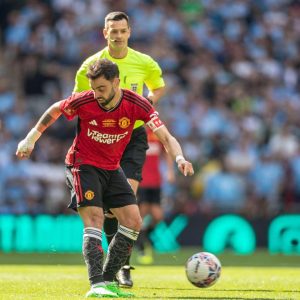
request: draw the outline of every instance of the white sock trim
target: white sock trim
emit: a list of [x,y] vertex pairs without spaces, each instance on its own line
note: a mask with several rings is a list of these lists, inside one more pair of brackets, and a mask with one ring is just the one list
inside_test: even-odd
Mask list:
[[92,227],[86,227],[85,229],[84,227],[84,232],[83,237],[92,237],[97,239],[102,240],[102,231],[100,229]]
[[122,225],[119,225],[118,232],[119,232],[125,236],[135,241],[137,240],[139,233],[139,232],[132,229],[126,227]]

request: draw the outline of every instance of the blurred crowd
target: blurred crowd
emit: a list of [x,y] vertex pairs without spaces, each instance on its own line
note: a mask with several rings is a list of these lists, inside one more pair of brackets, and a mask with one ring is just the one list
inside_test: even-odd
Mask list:
[[188,179],[178,175],[175,185],[164,184],[164,209],[166,214],[179,213],[192,214],[215,214],[221,212],[241,213],[251,218],[271,217],[279,213],[291,213],[300,212],[300,36],[300,2],[291,0],[99,0],[1,0],[0,5],[0,127],[0,213],[51,213],[68,213],[67,207],[69,196],[64,180],[64,156],[75,134],[75,123],[61,119],[51,127],[38,143],[30,161],[16,161],[15,152],[18,141],[22,139],[43,111],[52,103],[69,95],[73,89],[75,72],[85,58],[106,45],[102,32],[105,15],[111,11],[125,11],[130,16],[132,31],[129,46],[152,56],[161,66],[167,86],[167,93],[161,100],[158,108],[161,117],[182,144],[186,157],[194,163],[197,175]]

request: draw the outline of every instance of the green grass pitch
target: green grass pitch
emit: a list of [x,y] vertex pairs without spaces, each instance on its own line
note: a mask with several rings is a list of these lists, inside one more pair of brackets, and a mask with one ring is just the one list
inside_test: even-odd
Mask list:
[[[214,286],[204,289],[196,288],[188,282],[185,276],[184,264],[187,257],[200,250],[192,248],[183,250],[177,253],[159,255],[155,253],[155,266],[146,266],[136,265],[135,256],[133,258],[136,268],[132,273],[135,285],[132,291],[137,296],[133,299],[231,299],[239,300],[248,299],[263,300],[267,299],[294,300],[300,299],[300,256],[284,256],[280,255],[272,256],[263,251],[258,251],[250,256],[239,256],[227,253],[218,256],[223,266],[222,273],[219,281]],[[0,299],[26,300],[31,299],[68,299],[72,300],[83,299],[89,288],[86,271],[80,254],[0,254]]]

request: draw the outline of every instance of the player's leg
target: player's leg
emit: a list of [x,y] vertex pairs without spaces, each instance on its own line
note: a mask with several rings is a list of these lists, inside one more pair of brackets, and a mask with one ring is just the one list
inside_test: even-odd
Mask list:
[[[124,264],[131,252],[134,244],[138,236],[141,225],[141,219],[138,208],[136,198],[131,187],[128,182],[122,169],[111,171],[109,188],[104,192],[104,201],[105,207],[109,208],[112,213],[117,217],[120,225],[117,232],[109,245],[109,247],[103,270],[103,277],[106,282],[112,285],[117,273]],[[116,291],[119,297],[128,297],[133,294],[124,292],[115,286],[114,291]]]
[[104,266],[103,272],[104,280],[109,281],[113,281],[117,272],[124,264],[127,258],[131,253],[133,246],[137,239],[141,226],[142,220],[139,213],[138,207],[135,203],[124,207],[116,208],[111,208],[111,210],[118,219],[119,223],[119,227],[118,230],[109,246],[109,250],[107,256]]
[[104,226],[103,227],[107,239],[108,245],[111,242],[118,229],[118,221],[116,217],[112,214],[108,212],[105,212]]
[[141,216],[143,220],[143,222],[139,237],[136,243],[136,248],[138,251],[139,256],[137,257],[144,257],[145,253],[145,245],[147,241],[147,229],[149,225],[149,222],[153,222],[151,220],[151,216],[149,215],[150,211],[150,204],[148,201],[149,193],[149,189],[147,188],[141,187],[143,188],[139,188],[137,195],[138,203]]
[[84,259],[87,266],[89,279],[91,286],[91,290],[87,293],[87,297],[103,296],[108,297],[117,297],[117,294],[105,288],[105,284],[103,278],[103,260],[102,237],[102,230],[104,215],[103,216],[102,189],[97,171],[93,166],[84,165],[77,168],[66,168],[66,181],[71,193],[71,203],[69,207],[77,210],[82,220],[84,225],[82,250]]
[[[118,230],[119,224],[117,218],[112,214],[108,212],[106,213],[105,214],[104,224],[103,228],[106,235],[107,241],[109,245],[111,242]],[[135,194],[136,194],[138,187],[139,182],[135,180],[131,179],[128,179],[129,182]],[[131,269],[130,265],[129,267],[130,261],[130,257],[126,260],[125,265],[128,265],[127,269]]]
[[82,248],[83,252],[83,256],[88,269],[88,274],[90,283],[92,286],[101,282],[103,282],[103,276],[102,272],[103,266],[103,260],[102,237],[102,226],[104,217],[103,213],[103,209],[98,207],[92,206],[82,207],[78,208],[78,212],[82,220],[84,225],[83,244]]
[[160,204],[152,204],[150,208],[152,219],[152,224],[154,228],[155,226],[155,225],[162,221],[164,216],[162,208]]
[[[138,236],[141,225],[141,219],[137,205],[138,204],[133,204],[120,208],[115,208],[111,210],[115,216],[117,216],[120,225],[118,230],[110,244],[104,265],[103,270],[103,279],[105,283],[105,288],[116,295],[117,298],[127,298],[134,297],[134,294],[122,291],[114,280],[118,271],[123,266],[129,254],[130,255],[135,242]],[[101,297],[111,297],[110,295],[108,296],[105,295]],[[101,285],[96,288],[102,288]]]
[[[151,246],[152,242],[151,243],[150,235],[152,231],[155,227],[163,218],[163,211],[160,205],[161,195],[161,191],[160,187],[152,187],[150,188],[145,188],[144,201],[139,199],[140,203],[140,207],[141,215],[145,214],[145,217],[143,217],[143,225],[139,237],[137,244],[140,244],[140,249],[143,249],[138,257],[139,263],[144,264],[153,264],[153,258]],[[148,245],[146,248],[146,243]]]
[[[111,241],[116,233],[118,229],[118,222],[117,218],[113,215],[109,213],[106,213],[105,215],[104,226],[104,231],[106,235],[108,243],[109,245]],[[136,196],[138,188],[139,183],[140,182],[134,179],[128,178],[128,180]],[[128,265],[129,263],[129,259],[127,263]],[[129,167],[125,168],[128,170]]]
[[[147,234],[150,223],[152,223],[152,218],[150,214],[146,213],[147,212],[149,211],[149,208],[146,210],[145,208],[150,206],[148,205],[150,204],[143,203],[143,204],[139,206],[141,214],[143,221],[142,227],[140,232],[139,237],[136,243],[136,248],[140,257],[145,255],[145,247],[147,243],[148,239]],[[143,216],[142,211],[142,209],[145,213]]]
[[[124,239],[118,238],[118,233],[116,234],[114,239],[110,245],[105,264],[103,267],[103,250],[101,244],[101,236],[102,230],[97,229],[103,221],[104,217],[102,208],[94,207],[83,207],[78,209],[79,214],[84,224],[84,230],[83,253],[84,259],[88,268],[89,279],[91,284],[91,289],[86,296],[88,298],[120,298],[118,297],[128,298],[134,296],[133,294],[124,292],[120,290],[114,281],[115,274],[123,264],[127,256],[127,247],[132,243],[124,244]],[[125,254],[123,260],[121,254],[123,253],[125,248]],[[102,271],[106,269],[106,272]]]
[[148,227],[147,233],[148,237],[157,224],[163,220],[164,216],[163,210],[161,206],[161,189],[162,188],[159,187],[151,189],[151,197],[149,198],[150,208],[149,207],[151,218],[151,222]]
[[[136,195],[138,188],[139,183],[142,179],[142,169],[145,161],[146,155],[146,151],[148,148],[146,129],[142,126],[133,131],[130,142],[127,146],[121,160],[121,166],[124,172]],[[130,271],[134,268],[130,264],[130,255],[122,268],[118,273],[116,278],[121,286],[129,288],[133,286],[133,282],[131,277],[131,273]]]

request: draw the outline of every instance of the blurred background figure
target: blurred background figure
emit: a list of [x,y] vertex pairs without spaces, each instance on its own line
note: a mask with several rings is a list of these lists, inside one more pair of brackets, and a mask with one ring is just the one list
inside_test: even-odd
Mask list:
[[[164,219],[164,212],[161,205],[162,195],[162,185],[163,179],[169,183],[173,184],[175,180],[174,163],[172,159],[167,154],[163,146],[151,130],[147,129],[147,138],[149,147],[146,153],[146,159],[143,167],[142,176],[142,181],[141,181],[137,196],[141,215],[143,219],[143,225],[136,243],[136,247],[139,255],[138,258],[139,263],[144,264],[149,264],[153,263],[152,250],[148,248],[151,244],[150,236],[152,231],[158,223]],[[166,168],[164,174],[161,174],[163,161],[164,158]],[[165,180],[163,178],[165,174]]]
[[[33,160],[28,167],[12,159],[17,142],[32,126],[30,120],[35,120],[41,110],[50,105],[48,99],[59,100],[73,91],[75,73],[83,60],[106,45],[106,41],[99,35],[99,26],[108,12],[118,10],[127,12],[135,29],[132,33],[129,46],[153,56],[162,68],[167,89],[164,99],[160,101],[158,109],[163,120],[184,147],[184,151],[197,169],[197,176],[188,179],[180,177],[172,187],[162,186],[165,199],[162,203],[164,217],[180,213],[191,215],[216,214],[233,210],[255,219],[264,216],[272,217],[280,213],[300,213],[300,165],[299,161],[300,115],[299,31],[300,7],[299,1],[287,0],[272,0],[251,1],[233,0],[219,1],[215,0],[195,1],[173,0],[164,1],[152,0],[95,1],[73,0],[40,0],[20,1],[0,1],[0,117],[2,126],[0,130],[0,213],[47,213],[51,214],[70,213],[64,209],[68,193],[57,193],[64,178],[53,174],[64,174],[60,168],[63,157],[74,136],[72,123],[58,122],[41,141],[33,155]],[[41,165],[46,171],[40,178]],[[240,195],[240,199],[232,199],[233,195]],[[83,13],[88,14],[90,18],[82,18]],[[26,174],[26,168],[33,169]]]

